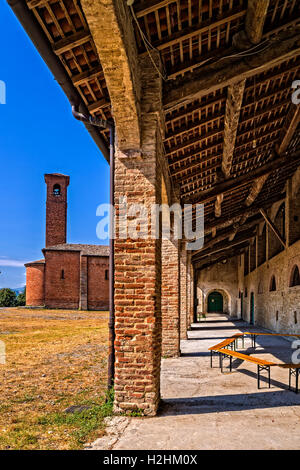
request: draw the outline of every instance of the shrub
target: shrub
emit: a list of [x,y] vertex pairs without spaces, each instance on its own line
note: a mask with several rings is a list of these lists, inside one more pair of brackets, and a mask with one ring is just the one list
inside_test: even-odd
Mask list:
[[11,289],[7,288],[2,288],[4,289],[0,289],[0,307],[11,307],[16,306],[16,301],[17,297],[15,292]]

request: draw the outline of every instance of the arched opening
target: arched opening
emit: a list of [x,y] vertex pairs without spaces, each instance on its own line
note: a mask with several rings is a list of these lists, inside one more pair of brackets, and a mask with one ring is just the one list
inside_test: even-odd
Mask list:
[[272,275],[270,282],[270,286],[269,291],[272,292],[276,291],[276,280],[274,275]]
[[300,276],[299,269],[297,265],[295,265],[292,270],[290,280],[290,282],[289,286],[292,287],[300,285]]
[[215,292],[211,292],[208,296],[208,313],[219,313],[223,312],[223,295],[219,292],[213,291]]
[[55,184],[53,187],[53,195],[55,196],[59,196],[61,193],[61,186],[59,184]]

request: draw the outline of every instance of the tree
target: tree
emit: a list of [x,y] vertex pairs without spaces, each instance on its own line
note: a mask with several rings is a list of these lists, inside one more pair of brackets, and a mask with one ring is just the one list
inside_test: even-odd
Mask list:
[[0,289],[0,307],[12,307],[16,305],[16,294],[12,289],[6,288],[2,288],[4,289]]
[[26,304],[26,286],[23,291],[24,292],[19,293],[16,299],[16,305],[19,306],[25,306]]

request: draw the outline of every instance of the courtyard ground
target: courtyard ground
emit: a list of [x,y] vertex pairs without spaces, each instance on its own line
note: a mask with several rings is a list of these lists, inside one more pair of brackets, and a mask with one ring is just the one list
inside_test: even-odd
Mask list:
[[[261,389],[257,389],[256,365],[238,360],[233,361],[233,372],[222,374],[218,366],[218,358],[214,358],[214,368],[210,368],[209,347],[240,331],[263,331],[240,321],[229,321],[226,316],[210,314],[206,322],[195,324],[189,334],[189,339],[181,343],[182,356],[177,359],[162,359],[162,405],[158,416],[151,418],[135,418],[113,417],[107,428],[107,435],[95,441],[89,448],[122,450],[127,449],[161,450],[226,449],[300,449],[300,395],[288,390],[288,371],[277,367],[271,368],[271,386],[269,390],[266,378],[261,384]],[[245,348],[242,352],[276,362],[291,362],[291,342],[281,338],[264,336],[257,339],[257,347],[255,351],[251,348],[251,339],[245,339]]]
[[[106,386],[107,360],[108,312],[92,312],[36,309],[0,308],[0,340],[4,341],[6,348],[6,364],[0,364],[0,449],[80,449],[86,441],[102,434],[104,429],[103,418],[111,412],[110,403],[104,404]],[[63,410],[74,405],[90,406],[73,413],[67,413]]]

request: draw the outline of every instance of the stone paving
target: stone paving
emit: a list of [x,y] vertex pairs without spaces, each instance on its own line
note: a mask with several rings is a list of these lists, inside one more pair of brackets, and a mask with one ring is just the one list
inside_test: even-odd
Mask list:
[[[87,448],[92,449],[112,449],[119,450],[130,449],[157,450],[234,449],[300,449],[300,395],[288,390],[288,371],[277,367],[271,368],[271,389],[268,388],[267,379],[261,381],[261,389],[257,389],[256,365],[238,360],[233,360],[233,372],[222,374],[218,366],[218,358],[214,357],[214,367],[210,369],[210,357],[208,348],[237,332],[246,331],[264,331],[250,326],[242,321],[229,320],[225,315],[210,314],[206,321],[193,325],[187,340],[181,342],[182,357],[175,359],[163,359],[162,364],[161,389],[162,402],[158,417],[148,418],[134,418],[116,417],[109,421],[106,436],[96,441]],[[245,339],[245,349],[239,351],[276,362],[291,362],[291,342],[280,337],[266,337],[257,338],[257,347],[255,351],[251,348],[251,339]]]

